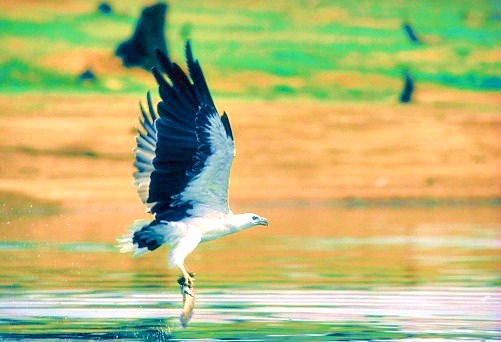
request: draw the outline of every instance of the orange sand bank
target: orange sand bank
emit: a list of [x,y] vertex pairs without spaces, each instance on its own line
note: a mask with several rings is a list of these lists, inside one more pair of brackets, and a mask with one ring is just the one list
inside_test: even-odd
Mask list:
[[[491,198],[500,196],[501,118],[496,110],[498,102],[496,95],[462,91],[438,90],[428,96],[420,95],[429,100],[407,105],[392,103],[361,104],[302,101],[264,102],[215,99],[220,111],[226,110],[230,116],[236,140],[237,154],[232,173],[230,195],[233,202],[291,200],[324,200],[354,197],[369,198]],[[31,95],[0,96],[0,130],[3,138],[1,142],[0,190],[23,193],[30,196],[66,202],[138,201],[131,185],[133,168],[131,150],[134,144],[134,127],[138,111],[137,104],[138,97],[134,95],[115,97],[103,95]]]

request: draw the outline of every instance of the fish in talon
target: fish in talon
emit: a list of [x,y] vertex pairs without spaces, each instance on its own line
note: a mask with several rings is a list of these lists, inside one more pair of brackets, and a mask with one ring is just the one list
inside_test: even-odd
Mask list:
[[[181,290],[181,294],[183,295],[183,310],[180,316],[180,322],[184,329],[187,325],[191,318],[193,313],[195,296],[194,286],[189,284],[187,280],[186,280],[184,276],[180,276],[177,281],[180,286]],[[194,282],[194,274],[189,272],[190,277]]]
[[[181,293],[184,297],[185,294],[187,294],[193,297],[194,295],[193,289],[193,285],[190,285],[189,280],[188,282],[184,276],[180,276],[177,281],[181,288]],[[193,273],[189,273],[190,276],[192,280],[193,283],[195,274]]]

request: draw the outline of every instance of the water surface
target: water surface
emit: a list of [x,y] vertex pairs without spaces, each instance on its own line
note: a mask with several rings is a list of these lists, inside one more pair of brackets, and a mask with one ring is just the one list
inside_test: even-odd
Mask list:
[[498,314],[501,308],[498,271],[500,258],[498,235],[500,224],[498,207],[486,205],[470,206],[351,207],[345,208],[334,205],[296,205],[256,205],[256,210],[270,219],[271,226],[248,231],[200,246],[187,260],[187,265],[197,272],[197,293],[195,313],[187,329],[181,328],[178,319],[182,304],[176,280],[179,271],[166,269],[166,248],[137,259],[117,253],[113,239],[123,228],[110,225],[124,215],[128,207],[86,208],[94,213],[87,223],[79,218],[83,213],[64,211],[59,215],[9,217],[9,223],[3,225],[0,243],[0,338],[36,340],[112,340],[185,340],[202,338],[248,340],[262,340],[294,338],[317,340],[413,339],[420,338],[463,339],[496,339],[500,337]]

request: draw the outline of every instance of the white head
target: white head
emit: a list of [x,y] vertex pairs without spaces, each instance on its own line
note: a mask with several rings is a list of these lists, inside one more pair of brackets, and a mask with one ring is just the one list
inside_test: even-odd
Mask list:
[[269,221],[265,218],[259,216],[259,215],[252,213],[246,213],[244,214],[240,214],[236,215],[232,218],[232,222],[234,226],[240,230],[241,230],[253,227],[258,225],[267,226]]

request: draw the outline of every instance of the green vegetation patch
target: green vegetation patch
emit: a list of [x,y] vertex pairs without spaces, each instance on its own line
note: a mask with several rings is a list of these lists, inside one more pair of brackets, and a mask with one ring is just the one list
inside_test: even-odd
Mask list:
[[[485,1],[464,1],[453,6],[446,2],[427,1],[413,2],[383,2],[367,0],[361,2],[320,2],[313,5],[298,1],[256,2],[243,14],[238,3],[230,4],[218,2],[186,1],[172,3],[168,12],[166,34],[173,59],[182,63],[184,38],[192,38],[195,54],[200,60],[215,93],[223,96],[273,99],[286,97],[337,100],[383,101],[390,97],[397,98],[402,86],[394,82],[402,79],[403,72],[408,71],[414,76],[418,84],[433,83],[451,88],[495,91],[501,89],[501,62],[496,56],[501,39],[494,2]],[[20,12],[18,18],[8,14],[0,15],[0,38],[7,43],[0,45],[0,92],[52,91],[77,92],[124,93],[145,90],[148,86],[129,69],[117,70],[102,69],[95,83],[77,83],[77,75],[64,68],[55,70],[44,65],[43,60],[57,60],[58,56],[77,49],[84,51],[91,50],[111,57],[118,44],[130,36],[141,9],[140,4],[115,4],[116,14],[105,16],[98,14],[94,4],[82,2],[78,10],[66,13],[43,10],[36,19]],[[319,74],[348,72],[381,76],[389,80],[387,85],[367,81],[365,86],[353,86],[336,83],[334,79],[319,80]],[[243,72],[248,73],[257,72],[281,79],[280,84],[254,83],[252,79],[246,80],[246,86],[235,89],[225,85],[224,75],[237,75]],[[409,21],[423,43],[414,45],[406,36],[401,24]],[[298,79],[302,80],[301,86],[294,83]]]

